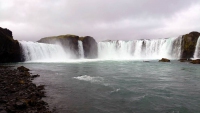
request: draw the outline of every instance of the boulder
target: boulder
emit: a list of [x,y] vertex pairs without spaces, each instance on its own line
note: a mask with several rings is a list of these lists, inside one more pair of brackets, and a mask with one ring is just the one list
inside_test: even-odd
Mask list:
[[200,64],[200,59],[196,59],[194,60],[193,60],[189,63],[196,64]]
[[55,44],[59,44],[63,47],[66,52],[70,52],[69,51],[73,53],[75,56],[72,56],[72,58],[78,58],[78,50],[79,52],[78,48],[78,44],[79,36],[73,35],[69,35],[70,34],[66,35],[63,35],[48,37],[40,39],[38,42],[42,43]]
[[166,58],[162,58],[162,59],[158,61],[160,62],[170,62],[170,60]]
[[99,57],[98,56],[98,47],[97,43],[94,38],[89,36],[84,36],[86,37],[82,37],[78,39],[81,40],[83,44],[84,56],[86,58],[91,59]]
[[0,27],[0,63],[13,62],[20,62],[21,60],[21,53],[20,46],[18,41],[13,39],[12,33],[9,29],[3,28]]
[[196,32],[192,32],[188,34],[182,36],[182,43],[181,44],[182,48],[181,46],[182,50],[181,59],[189,59],[193,57],[195,50],[198,38],[199,38],[200,34],[200,33]]

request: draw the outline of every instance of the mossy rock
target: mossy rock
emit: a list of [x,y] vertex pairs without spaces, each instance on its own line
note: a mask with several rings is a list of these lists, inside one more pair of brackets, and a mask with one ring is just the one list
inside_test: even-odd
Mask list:
[[85,37],[79,37],[79,40],[82,41],[83,41]]
[[45,43],[51,43],[49,42],[53,43],[58,40],[60,40],[70,38],[75,38],[75,39],[79,38],[79,36],[68,34],[65,35],[53,36],[43,38],[38,41],[38,42]]

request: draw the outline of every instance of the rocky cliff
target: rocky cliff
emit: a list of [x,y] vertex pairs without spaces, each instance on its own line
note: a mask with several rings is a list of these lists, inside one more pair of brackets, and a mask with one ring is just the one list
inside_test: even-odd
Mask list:
[[196,32],[191,32],[191,33],[183,35],[182,38],[182,44],[180,45],[182,45],[181,49],[182,47],[182,51],[181,58],[184,59],[182,58],[188,59],[192,58],[194,54],[196,45],[197,43],[197,41],[200,35],[200,33]]
[[98,56],[98,47],[97,43],[93,37],[88,36],[80,38],[82,40],[83,44],[84,53],[84,57],[90,59],[97,58]]
[[6,29],[0,27],[0,63],[11,62],[17,62],[21,61],[21,53],[19,43],[18,41],[13,39],[12,32],[8,29],[4,28]]
[[[79,56],[79,52],[78,54],[79,50],[78,43],[79,40],[82,41],[84,53],[84,57],[87,58],[96,58],[97,56],[98,50],[97,43],[94,38],[93,38],[89,36],[84,37],[80,37],[75,35],[62,35],[58,36],[55,36],[43,38],[38,41],[38,42],[43,43],[55,44],[59,44],[62,45],[63,48],[68,52],[69,52],[69,50],[75,54],[75,58],[78,58]],[[74,56],[73,57],[74,59]]]

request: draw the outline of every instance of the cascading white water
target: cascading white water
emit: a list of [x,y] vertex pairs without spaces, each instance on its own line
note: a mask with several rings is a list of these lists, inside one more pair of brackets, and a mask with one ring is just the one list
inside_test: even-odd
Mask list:
[[[98,42],[98,58],[96,59],[105,60],[147,60],[164,58],[175,59],[179,59],[181,54],[181,45],[182,37],[176,37],[178,38],[161,39],[141,40],[127,41],[123,41],[117,40],[119,41]],[[37,62],[67,62],[76,57],[73,51],[71,50],[67,50],[70,48],[63,47],[58,44],[56,45],[52,44],[48,44],[33,42],[20,41],[20,45],[22,49],[25,60],[26,61]],[[79,59],[84,59],[84,53],[82,41],[78,41],[79,55]],[[196,56],[200,55],[199,51],[200,49],[200,42],[198,39],[198,44],[196,48],[197,48],[194,57],[196,54]]]
[[57,45],[49,44],[39,43],[35,42],[19,41],[20,45],[22,49],[25,60],[26,61],[31,61],[36,62],[34,61],[45,62],[60,62],[67,61],[70,57],[71,56],[67,54],[61,46]]
[[200,36],[197,41],[196,48],[195,46],[195,51],[193,57],[196,59],[200,58]]
[[142,52],[141,51],[141,56],[138,57],[142,57],[144,59],[158,59],[164,57],[168,58],[170,57],[169,52],[171,49],[171,40],[169,39],[158,39],[156,40],[144,40],[144,46],[146,46],[142,48],[144,48]]
[[180,58],[181,50],[181,42],[182,38],[180,37],[176,37],[178,38],[160,39],[144,40],[126,41],[117,41],[99,42],[98,45],[98,51],[99,59],[159,59],[165,57],[165,58],[176,59]]
[[172,42],[173,40],[172,44],[171,48],[172,46],[172,50],[169,54],[171,55],[171,57],[176,59],[181,57],[181,53],[182,49],[181,51],[182,44],[181,46],[182,42],[182,36],[177,37],[179,38],[173,38]]
[[79,53],[79,58],[83,59],[84,57],[84,53],[82,41],[78,41]]
[[98,58],[101,59],[113,59],[117,58],[116,59],[120,58],[122,59],[131,58],[132,54],[131,56],[132,46],[131,47],[132,43],[131,41],[126,42],[124,41],[112,41],[110,42],[99,42],[98,45]]
[[144,40],[144,46],[145,46],[141,54],[143,55],[141,57],[145,59],[159,59],[164,57],[165,58],[176,59],[180,58],[181,52],[181,42],[182,38],[180,37],[176,38],[161,39],[151,40]]

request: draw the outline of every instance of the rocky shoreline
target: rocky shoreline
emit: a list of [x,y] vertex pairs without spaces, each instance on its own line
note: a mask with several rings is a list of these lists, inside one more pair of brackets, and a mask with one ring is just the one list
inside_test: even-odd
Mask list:
[[35,86],[37,85],[31,82],[34,78],[40,76],[38,75],[31,75],[31,74],[28,69],[22,66],[17,68],[8,66],[0,66],[0,113],[46,113],[52,113],[49,109],[49,108],[48,104],[44,101],[43,102],[42,98],[45,97],[44,85]]

